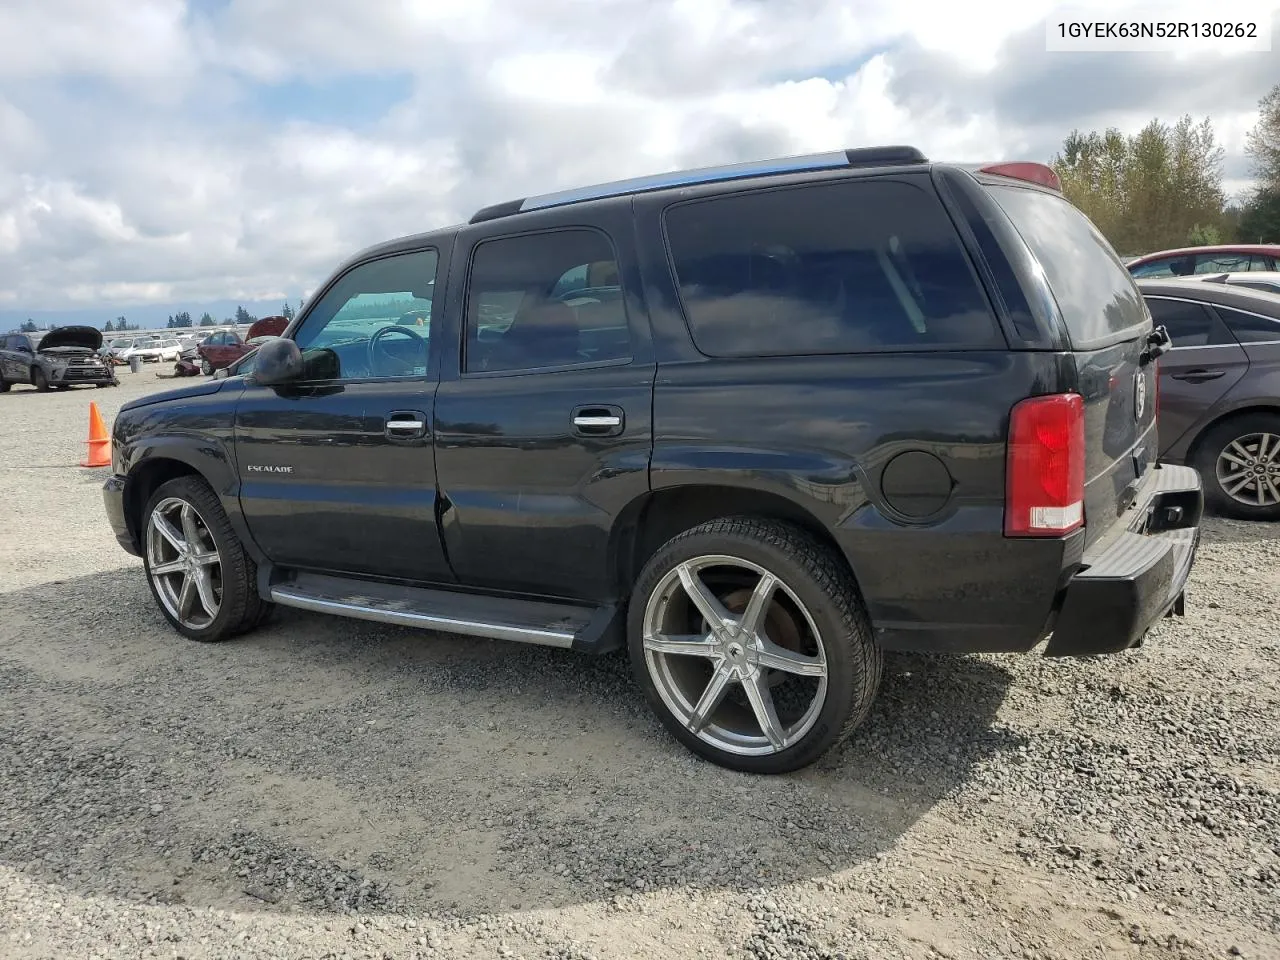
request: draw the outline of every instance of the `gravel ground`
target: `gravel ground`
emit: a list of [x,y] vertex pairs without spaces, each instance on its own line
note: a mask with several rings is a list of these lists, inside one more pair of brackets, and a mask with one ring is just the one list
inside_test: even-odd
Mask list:
[[646,710],[621,657],[585,659],[561,651],[439,636],[282,610],[264,630],[229,645],[186,642],[161,621],[135,560],[118,549],[102,515],[99,488],[106,471],[80,469],[91,399],[109,421],[124,398],[171,385],[149,368],[115,389],[38,395],[21,387],[0,398],[0,783],[0,956],[11,958],[146,957],[225,958],[608,957],[877,958],[1280,957],[1280,629],[1280,528],[1209,519],[1185,620],[1163,623],[1138,652],[1077,662],[1034,657],[891,657],[876,713],[852,741],[806,772],[786,778],[750,778],[700,763],[668,737]]

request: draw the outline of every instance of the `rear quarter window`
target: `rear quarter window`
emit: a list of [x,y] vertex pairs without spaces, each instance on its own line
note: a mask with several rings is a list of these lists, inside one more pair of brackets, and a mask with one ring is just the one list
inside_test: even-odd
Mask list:
[[665,225],[675,279],[693,340],[701,352],[714,358],[1003,347],[1004,341],[953,225],[934,192],[902,180],[864,179],[741,193],[676,204],[665,212]]
[[1215,310],[1238,340],[1245,343],[1280,342],[1280,300],[1276,300],[1276,306],[1266,305],[1259,305],[1256,312],[1235,309],[1215,304]]
[[1078,209],[1062,197],[1046,191],[1012,186],[998,185],[987,187],[1041,265],[1075,348],[1094,347],[1135,336],[1151,324],[1135,281],[1104,236]]

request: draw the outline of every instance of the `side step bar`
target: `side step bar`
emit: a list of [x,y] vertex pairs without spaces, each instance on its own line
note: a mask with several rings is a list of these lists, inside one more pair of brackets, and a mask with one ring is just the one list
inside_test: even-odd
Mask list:
[[558,647],[583,652],[601,653],[622,647],[624,629],[617,606],[595,607],[460,593],[446,590],[404,586],[330,575],[296,572],[269,587],[269,598],[278,605],[371,621],[471,636]]

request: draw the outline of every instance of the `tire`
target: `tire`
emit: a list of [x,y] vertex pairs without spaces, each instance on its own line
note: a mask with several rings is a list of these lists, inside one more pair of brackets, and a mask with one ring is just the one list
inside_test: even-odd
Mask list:
[[[1256,412],[1229,418],[1212,427],[1196,445],[1195,466],[1201,475],[1207,501],[1217,512],[1230,517],[1249,520],[1280,520],[1280,413]],[[1257,479],[1246,480],[1248,474]],[[1259,492],[1263,503],[1258,504]]]
[[[257,566],[243,548],[216,494],[202,478],[186,475],[164,483],[150,497],[141,520],[144,567],[151,592],[163,615],[178,632],[195,641],[212,642],[226,640],[253,629],[265,620],[273,606],[257,593]],[[183,556],[155,525],[158,511],[169,523],[170,529],[188,544],[193,531],[184,515],[189,507],[193,511],[197,558],[205,558],[206,563],[196,561],[180,570],[155,572],[160,563],[181,562]],[[206,597],[197,583],[192,583],[189,605],[184,605],[185,585],[192,570],[198,575],[201,570],[210,570],[206,588],[210,596]],[[205,600],[212,599],[217,609],[211,613]],[[211,549],[216,553],[216,561],[207,562]]]
[[0,374],[0,393],[9,392],[11,384],[4,378],[3,374]]
[[47,378],[42,369],[33,366],[31,369],[31,381],[36,390],[40,392],[48,392],[50,388]]
[[210,376],[214,373],[214,369],[210,361],[206,359],[201,359],[201,371],[203,375]]
[[[773,775],[806,767],[865,721],[880,683],[882,659],[854,579],[837,554],[805,531],[783,522],[742,517],[710,521],[672,538],[651,557],[637,579],[628,612],[628,648],[634,674],[654,712],[674,737],[699,756],[728,769]],[[707,632],[708,618],[698,610],[683,583],[686,574],[711,593],[722,611],[732,611],[726,630]],[[767,574],[778,582],[763,610],[764,629],[734,636]],[[683,649],[660,649],[663,638],[675,636]],[[773,737],[768,736],[760,716],[773,717]],[[695,719],[704,700],[712,705]],[[710,689],[715,685],[724,691],[718,699]]]

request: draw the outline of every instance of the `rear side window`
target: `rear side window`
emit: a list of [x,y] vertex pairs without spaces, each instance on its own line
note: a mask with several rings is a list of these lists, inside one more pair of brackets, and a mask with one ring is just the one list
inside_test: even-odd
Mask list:
[[1004,343],[954,228],[934,193],[901,181],[867,179],[730,195],[676,205],[666,212],[666,227],[676,281],[693,338],[700,352],[717,358],[988,347]]
[[1061,197],[1044,191],[1000,185],[988,188],[1008,216],[1041,265],[1062,314],[1073,345],[1079,348],[1121,338],[1121,334],[1132,331],[1134,336],[1149,323],[1143,301],[1133,279],[1102,234],[1077,208]]
[[1194,302],[1156,297],[1147,297],[1146,301],[1156,326],[1166,326],[1174,348],[1228,344],[1236,342],[1222,322],[1204,306]]
[[1280,341],[1280,319],[1216,305],[1216,310],[1238,340],[1245,343],[1274,342]]

